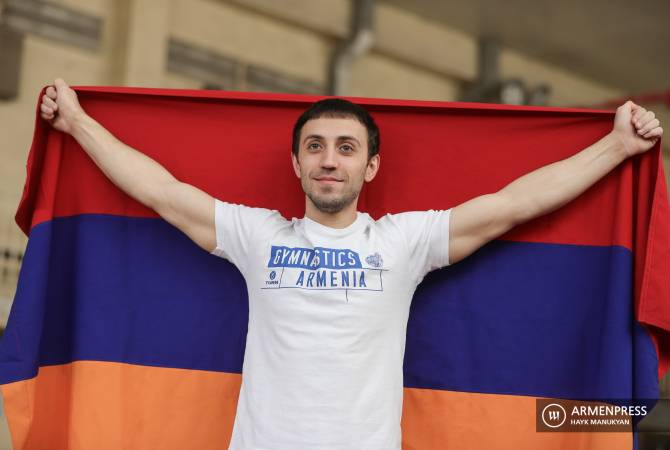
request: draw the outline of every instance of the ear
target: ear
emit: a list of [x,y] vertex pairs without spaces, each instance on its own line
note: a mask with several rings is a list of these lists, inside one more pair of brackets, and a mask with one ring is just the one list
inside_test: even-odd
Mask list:
[[379,169],[380,163],[380,155],[376,154],[369,160],[366,169],[365,177],[365,181],[368,182],[372,181],[375,177]]
[[301,178],[300,170],[300,166],[298,160],[296,156],[293,152],[291,152],[291,156],[292,164],[294,171],[295,175],[299,178]]

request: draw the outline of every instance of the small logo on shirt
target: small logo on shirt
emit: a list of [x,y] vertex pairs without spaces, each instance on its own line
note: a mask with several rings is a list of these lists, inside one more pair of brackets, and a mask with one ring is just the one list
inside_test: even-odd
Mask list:
[[275,270],[272,270],[269,274],[268,279],[269,277],[269,280],[265,280],[265,284],[271,286],[277,286],[280,284],[280,280],[277,280],[277,274]]
[[377,252],[373,254],[366,257],[365,261],[373,267],[382,267],[383,263],[382,256]]

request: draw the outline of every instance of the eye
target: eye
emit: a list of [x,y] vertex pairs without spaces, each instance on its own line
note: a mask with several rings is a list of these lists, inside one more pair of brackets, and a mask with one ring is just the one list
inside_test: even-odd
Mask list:
[[319,149],[317,148],[320,146],[318,142],[313,142],[309,144],[308,144],[307,148],[311,150]]
[[347,144],[345,144],[340,147],[340,148],[345,150],[347,152],[352,152],[354,149],[351,145]]

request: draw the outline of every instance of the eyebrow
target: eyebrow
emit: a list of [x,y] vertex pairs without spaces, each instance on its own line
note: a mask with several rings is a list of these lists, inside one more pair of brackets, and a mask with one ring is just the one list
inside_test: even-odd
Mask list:
[[[340,135],[342,136],[337,136],[337,141],[350,140],[355,141],[360,147],[360,143],[355,137],[346,135]],[[313,134],[306,136],[305,139],[304,138],[303,143],[307,141],[308,139],[313,138],[324,140],[324,137],[320,135]]]

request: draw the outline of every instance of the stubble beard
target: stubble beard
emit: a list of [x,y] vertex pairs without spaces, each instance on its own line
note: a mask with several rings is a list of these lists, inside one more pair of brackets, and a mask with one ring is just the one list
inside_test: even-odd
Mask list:
[[360,189],[351,189],[342,193],[340,196],[332,197],[320,196],[315,189],[311,191],[304,181],[302,183],[303,190],[314,205],[319,211],[326,213],[336,213],[341,211],[355,201],[359,194]]

